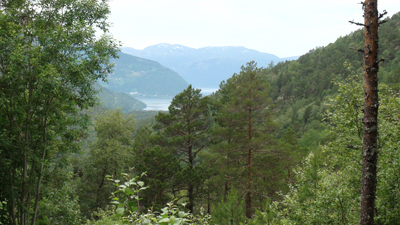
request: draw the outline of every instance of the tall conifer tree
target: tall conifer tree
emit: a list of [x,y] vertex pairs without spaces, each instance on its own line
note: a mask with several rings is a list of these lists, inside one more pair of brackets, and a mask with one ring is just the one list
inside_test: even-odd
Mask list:
[[243,190],[245,194],[246,217],[251,218],[253,213],[252,206],[254,190],[258,189],[263,186],[259,181],[265,179],[266,158],[273,148],[274,140],[270,131],[273,129],[271,111],[268,107],[272,104],[269,98],[269,86],[261,77],[261,69],[256,67],[256,63],[253,61],[242,66],[240,74],[234,74],[233,77],[222,83],[220,93],[220,107],[217,111],[216,118],[218,124],[214,130],[214,135],[220,139],[220,143],[213,148],[222,156],[226,168],[224,176],[230,178],[235,177],[235,179],[227,179],[233,181],[235,186]]
[[159,133],[161,138],[159,143],[163,147],[176,155],[182,163],[181,180],[187,192],[187,196],[189,201],[187,207],[193,213],[195,197],[195,188],[201,184],[203,180],[201,171],[197,168],[196,160],[198,159],[198,153],[204,149],[208,143],[206,131],[208,130],[210,124],[208,114],[208,97],[202,97],[201,90],[199,89],[194,89],[190,84],[189,87],[179,94],[175,96],[170,105],[168,114],[160,112],[156,117],[157,124],[154,128],[161,129]]

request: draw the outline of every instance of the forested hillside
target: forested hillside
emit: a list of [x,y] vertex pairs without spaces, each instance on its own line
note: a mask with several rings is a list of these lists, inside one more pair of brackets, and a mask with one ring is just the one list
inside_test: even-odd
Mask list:
[[146,107],[146,104],[138,100],[131,96],[131,95],[120,92],[116,92],[100,86],[100,85],[96,83],[95,85],[95,89],[99,91],[98,95],[99,99],[99,104],[103,107],[110,109],[115,109],[120,108],[125,112],[127,112],[135,110],[141,110]]
[[[271,86],[271,95],[276,105],[279,112],[279,121],[284,129],[291,127],[293,130],[300,131],[301,138],[307,147],[310,143],[310,135],[315,137],[314,143],[322,141],[320,132],[314,132],[315,129],[321,131],[325,128],[322,122],[323,116],[327,108],[323,101],[328,99],[337,92],[338,86],[335,82],[343,81],[353,73],[362,73],[363,67],[362,54],[356,50],[363,48],[363,30],[358,30],[344,37],[340,37],[334,42],[325,47],[318,47],[311,50],[297,60],[278,63],[277,65],[264,71],[266,80]],[[399,79],[400,69],[400,14],[396,13],[389,21],[380,27],[380,52],[379,57],[384,59],[379,71],[379,80],[381,84],[385,84],[397,91],[399,90],[400,78]]]
[[[363,30],[358,30],[344,37],[338,38],[335,43],[330,44],[325,47],[318,47],[311,50],[296,61],[282,62],[277,64],[274,68],[267,70],[267,78],[273,87],[274,91],[272,95],[275,100],[286,101],[294,98],[298,99],[317,98],[321,99],[325,96],[335,93],[337,89],[331,81],[334,79],[342,80],[348,77],[350,73],[344,65],[345,61],[349,64],[358,72],[362,72],[362,54],[356,50],[364,48]],[[380,27],[380,37],[379,41],[380,47],[380,58],[385,60],[380,69],[380,81],[390,85],[395,89],[399,81],[397,77],[400,60],[400,38],[399,36],[400,14],[395,14],[388,23]]]
[[113,69],[113,73],[108,75],[108,83],[100,82],[101,85],[106,87],[111,90],[121,92],[135,96],[160,97],[172,97],[183,90],[188,86],[187,82],[177,73],[167,68],[162,66],[157,62],[150,60],[137,57],[123,53],[119,53],[119,58],[111,60],[116,64]]

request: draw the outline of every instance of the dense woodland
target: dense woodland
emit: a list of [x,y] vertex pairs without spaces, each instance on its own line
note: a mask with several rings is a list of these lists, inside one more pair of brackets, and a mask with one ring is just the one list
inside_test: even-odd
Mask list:
[[[118,57],[119,43],[109,35],[106,20],[109,12],[106,1],[88,0],[81,1],[67,0],[22,0],[18,1],[3,1],[0,6],[0,137],[0,224],[262,224],[358,224],[360,215],[361,160],[363,103],[362,74],[362,54],[356,51],[364,45],[363,31],[359,30],[339,39],[334,43],[311,50],[297,60],[271,64],[266,68],[258,68],[254,60],[242,66],[239,72],[221,83],[219,91],[209,96],[202,96],[201,91],[190,86],[175,96],[167,112],[128,111],[134,106],[128,105],[122,109],[110,110],[107,105],[96,105],[98,91],[94,84],[99,80],[106,80],[113,67],[111,59]],[[380,57],[386,59],[379,69],[379,150],[375,220],[377,224],[400,224],[400,159],[399,155],[400,81],[400,14],[397,13],[380,27]],[[94,27],[102,30],[104,35],[96,39]]]

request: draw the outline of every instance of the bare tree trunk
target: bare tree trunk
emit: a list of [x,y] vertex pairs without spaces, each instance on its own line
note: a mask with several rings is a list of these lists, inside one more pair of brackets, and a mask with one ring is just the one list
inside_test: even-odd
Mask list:
[[379,69],[378,54],[378,37],[379,17],[377,7],[377,0],[366,0],[364,4],[364,36],[365,40],[364,47],[364,75],[363,79],[364,83],[364,105],[363,128],[363,152],[362,168],[361,191],[360,225],[370,225],[374,224],[374,215],[377,175],[378,143],[377,144],[378,130],[378,109],[379,105],[378,96],[378,80],[377,73]]

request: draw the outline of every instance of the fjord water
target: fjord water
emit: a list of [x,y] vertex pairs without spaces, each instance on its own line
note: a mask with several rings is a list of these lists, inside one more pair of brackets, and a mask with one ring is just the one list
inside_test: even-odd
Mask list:
[[[168,108],[172,100],[172,98],[154,98],[138,97],[134,97],[137,99],[143,102],[148,106],[142,110],[149,111],[168,111]],[[218,88],[199,88],[203,91],[200,92],[205,96],[209,95],[218,90]]]
[[138,97],[134,97],[137,99],[145,103],[147,107],[142,110],[149,111],[168,111],[168,108],[172,100],[171,98],[154,98]]

